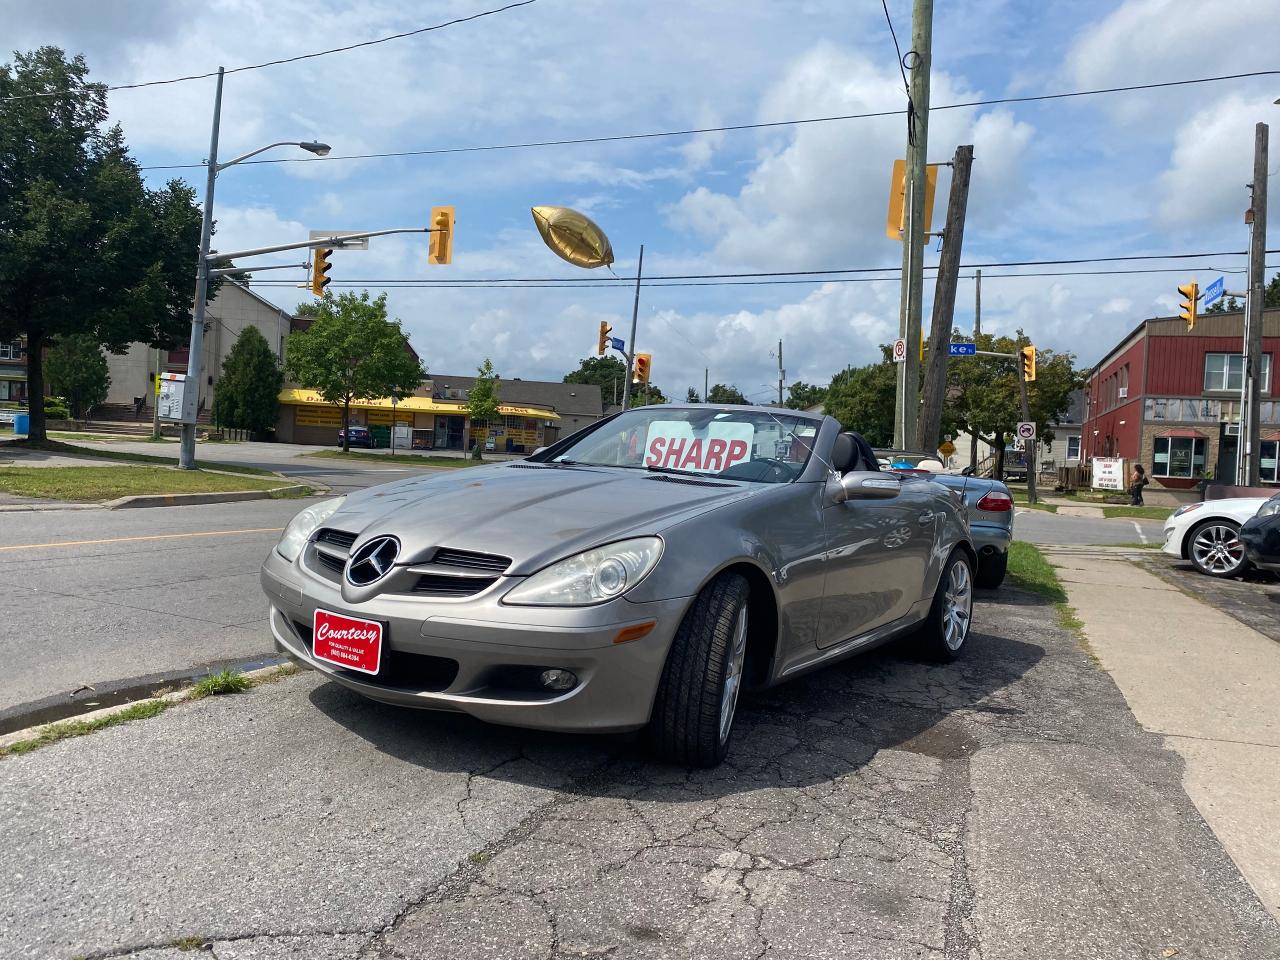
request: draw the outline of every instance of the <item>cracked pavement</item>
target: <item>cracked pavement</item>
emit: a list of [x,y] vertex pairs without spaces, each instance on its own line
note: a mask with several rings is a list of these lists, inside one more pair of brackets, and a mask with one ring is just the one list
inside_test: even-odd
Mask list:
[[199,942],[218,960],[449,958],[896,958],[987,960],[1028,956],[1246,958],[1280,955],[1280,933],[1181,789],[1182,761],[1138,726],[1115,685],[1056,623],[1054,607],[1010,590],[980,603],[967,657],[950,666],[926,665],[896,645],[745,700],[730,760],[714,771],[690,771],[651,763],[626,740],[567,737],[485,726],[460,716],[409,712],[374,704],[308,673],[245,695],[186,704],[165,714],[0,762],[0,957],[181,959]]

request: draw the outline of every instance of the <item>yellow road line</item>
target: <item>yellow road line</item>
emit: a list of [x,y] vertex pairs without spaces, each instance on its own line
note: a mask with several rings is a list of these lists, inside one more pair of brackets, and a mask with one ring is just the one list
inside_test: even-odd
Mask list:
[[261,533],[279,533],[285,528],[249,528],[247,529],[191,532],[187,533],[139,536],[86,540],[65,541],[7,546],[0,546],[0,551],[8,551],[43,548],[75,546],[176,539]]

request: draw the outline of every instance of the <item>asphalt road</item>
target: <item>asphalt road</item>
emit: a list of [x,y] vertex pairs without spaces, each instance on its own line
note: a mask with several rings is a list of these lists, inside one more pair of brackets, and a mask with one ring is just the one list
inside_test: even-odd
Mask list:
[[308,673],[241,695],[181,705],[159,716],[0,761],[0,956],[19,958],[119,957],[183,960],[175,940],[205,941],[219,960],[235,958],[634,958],[1003,960],[1028,956],[1240,960],[1280,955],[1280,928],[1270,919],[1181,789],[1182,761],[1138,726],[1116,687],[1057,624],[1054,607],[1010,591],[979,604],[969,653],[958,665],[932,667],[893,647],[746,700],[730,760],[718,770],[695,772],[650,763],[632,744],[484,727],[459,715],[415,713],[375,704]]
[[1159,544],[1163,542],[1163,520],[1148,520],[1089,518],[1060,515],[1039,510],[1017,509],[1014,530],[1016,539],[1040,544],[1087,545],[1138,544],[1143,543]]

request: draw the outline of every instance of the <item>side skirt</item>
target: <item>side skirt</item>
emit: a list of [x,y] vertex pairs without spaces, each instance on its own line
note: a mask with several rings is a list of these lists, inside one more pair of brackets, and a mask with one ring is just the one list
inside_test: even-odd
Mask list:
[[864,634],[853,637],[835,646],[821,649],[811,655],[788,664],[773,679],[769,685],[780,683],[847,657],[873,649],[918,626],[927,616],[932,603],[932,598],[916,603],[910,612],[902,618],[874,629]]

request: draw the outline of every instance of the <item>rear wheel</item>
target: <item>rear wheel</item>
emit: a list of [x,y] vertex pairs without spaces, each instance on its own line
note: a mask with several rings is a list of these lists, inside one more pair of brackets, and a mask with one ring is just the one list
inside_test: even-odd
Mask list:
[[976,586],[982,589],[996,589],[1002,584],[1007,572],[1008,558],[1007,552],[998,551],[980,558],[979,565],[975,578]]
[[1200,524],[1189,533],[1188,557],[1197,570],[1207,575],[1222,578],[1233,577],[1243,572],[1248,566],[1243,544],[1238,539],[1239,525],[1228,519],[1213,519]]
[[920,640],[924,654],[935,661],[949,662],[958,659],[963,651],[971,626],[974,582],[972,562],[964,550],[956,550],[949,559],[943,571],[929,614],[920,631]]
[[696,598],[677,631],[664,667],[646,737],[652,750],[665,761],[688,766],[707,767],[717,765],[726,755],[744,679],[748,630],[748,582],[740,574],[726,573],[713,580]]

